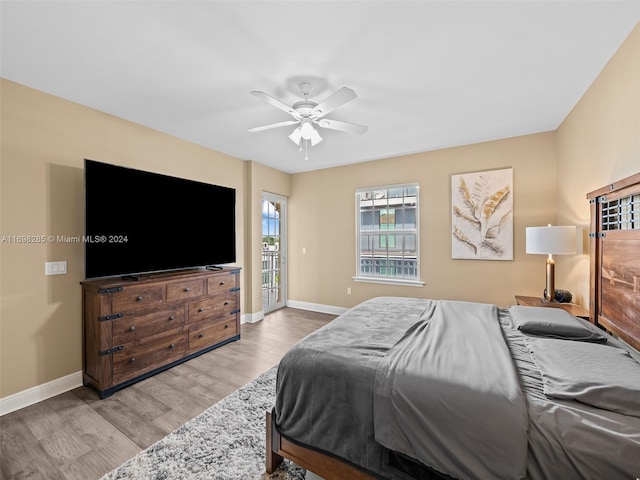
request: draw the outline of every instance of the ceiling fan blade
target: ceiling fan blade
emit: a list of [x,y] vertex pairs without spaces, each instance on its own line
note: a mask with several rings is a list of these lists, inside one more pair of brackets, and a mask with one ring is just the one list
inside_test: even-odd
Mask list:
[[363,134],[367,132],[368,128],[367,126],[346,122],[339,121],[335,120],[326,119],[322,119],[316,122],[320,127],[352,133],[357,134]]
[[267,125],[252,128],[247,130],[247,132],[251,132],[251,133],[274,128],[291,125],[300,123],[299,122],[299,120],[288,120],[290,121],[285,121]]
[[344,104],[356,98],[357,96],[353,89],[346,87],[342,87],[329,97],[315,107],[312,112],[312,115],[316,117],[320,117],[325,115]]
[[296,110],[277,99],[261,91],[251,91],[250,93],[255,96],[280,109],[292,115],[296,118],[300,118],[299,114]]

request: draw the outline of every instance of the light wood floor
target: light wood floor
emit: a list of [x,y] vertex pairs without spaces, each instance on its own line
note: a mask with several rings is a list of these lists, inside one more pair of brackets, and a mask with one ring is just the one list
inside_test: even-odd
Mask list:
[[336,316],[286,308],[267,315],[263,321],[242,325],[241,340],[228,344],[122,390],[101,401],[93,390],[81,387],[18,411],[0,417],[0,480],[29,479],[91,480],[99,478],[204,410],[278,363],[284,353],[300,339],[332,320]]

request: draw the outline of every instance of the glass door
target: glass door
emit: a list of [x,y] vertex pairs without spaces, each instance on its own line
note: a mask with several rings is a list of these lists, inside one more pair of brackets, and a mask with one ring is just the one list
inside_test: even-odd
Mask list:
[[262,202],[262,300],[264,314],[285,306],[286,298],[286,197],[268,193],[263,193]]

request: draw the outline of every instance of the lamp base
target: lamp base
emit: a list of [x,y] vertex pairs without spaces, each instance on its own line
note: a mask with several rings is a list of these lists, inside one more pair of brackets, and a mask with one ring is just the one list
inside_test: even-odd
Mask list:
[[555,302],[555,263],[553,259],[552,254],[549,254],[546,263],[546,288],[544,294],[544,300],[548,302]]

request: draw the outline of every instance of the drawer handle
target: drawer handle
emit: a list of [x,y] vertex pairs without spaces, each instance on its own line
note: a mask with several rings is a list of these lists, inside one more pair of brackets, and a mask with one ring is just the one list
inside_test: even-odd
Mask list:
[[229,305],[230,302],[229,301],[225,301],[224,303],[224,307],[225,306]]
[[218,284],[221,286],[225,284],[225,283],[226,282],[222,281]]
[[185,287],[184,290],[184,292],[189,292],[190,290],[190,288],[189,287]]
[[176,345],[174,344],[176,343],[172,343],[171,345],[170,343],[169,349],[174,349]]
[[143,296],[138,296],[136,299],[136,301],[141,301],[143,300]]
[[172,316],[169,317],[169,319],[170,321],[175,320],[176,317],[172,315]]
[[136,362],[136,358],[135,357],[131,357],[129,361],[130,363],[134,363]]
[[204,337],[204,333],[200,333],[198,336],[198,338],[203,338]]
[[198,313],[200,313],[204,312],[204,309],[203,308],[199,308],[198,311]]
[[230,325],[229,324],[225,324],[224,328],[226,329],[227,327],[228,329]]
[[136,327],[135,326],[131,326],[129,329],[130,332],[134,332],[136,329]]

